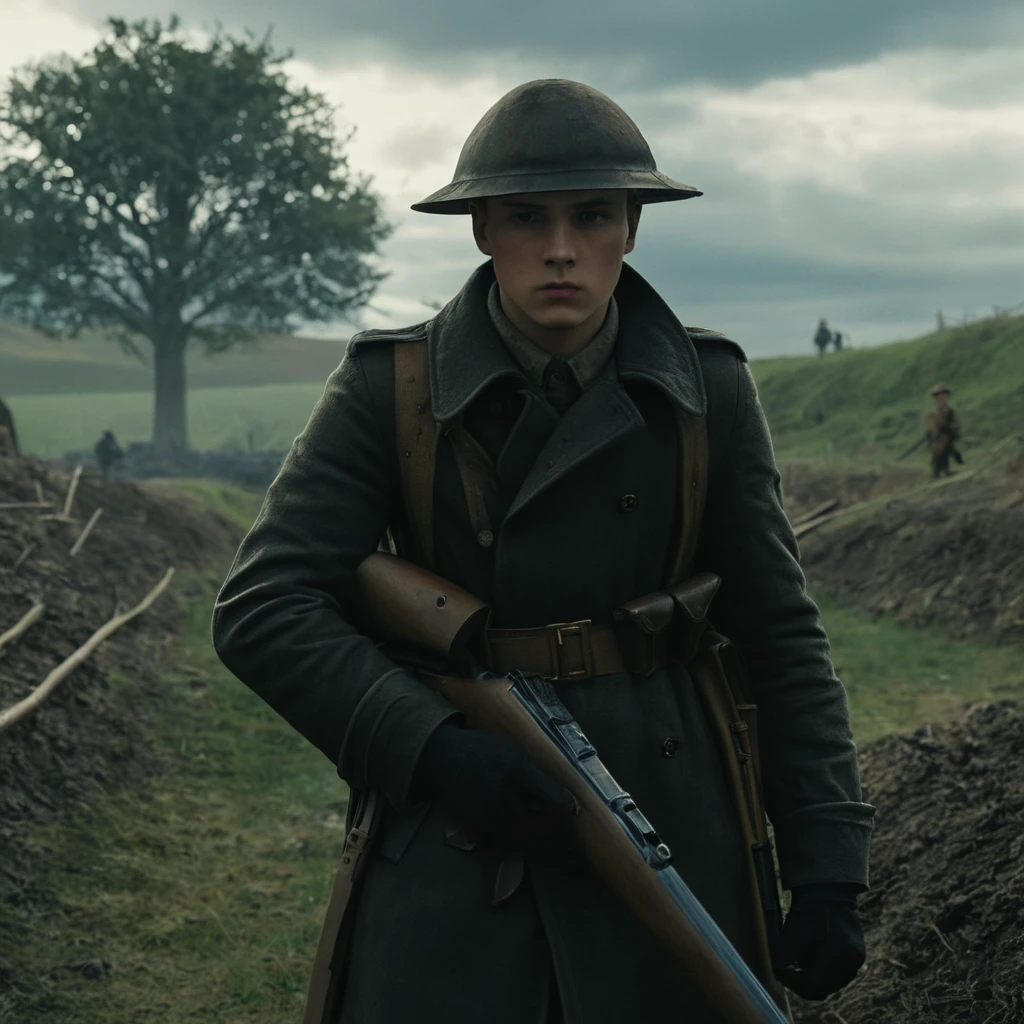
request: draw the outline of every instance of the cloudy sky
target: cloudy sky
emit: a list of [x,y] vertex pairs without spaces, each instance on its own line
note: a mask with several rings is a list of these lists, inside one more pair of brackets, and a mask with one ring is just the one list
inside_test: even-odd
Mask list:
[[[464,218],[415,215],[407,207],[449,181],[463,140],[484,111],[509,88],[534,77],[569,77],[601,88],[623,106],[646,134],[662,171],[705,192],[703,198],[647,208],[632,263],[657,286],[684,323],[715,327],[737,339],[753,355],[807,351],[817,319],[823,316],[860,346],[926,332],[940,308],[950,320],[1024,303],[1024,6],[1017,0],[860,0],[648,0],[644,5],[602,0],[552,5],[535,0],[491,4],[452,0],[180,0],[173,6],[188,29],[272,30],[277,45],[295,51],[289,73],[326,93],[339,107],[339,124],[357,129],[349,150],[352,166],[373,176],[396,228],[383,253],[389,276],[365,317],[365,326],[402,326],[430,314],[424,302],[447,300],[479,261]],[[3,0],[0,76],[22,62],[64,50],[79,54],[94,43],[105,15],[167,17],[166,0]]]

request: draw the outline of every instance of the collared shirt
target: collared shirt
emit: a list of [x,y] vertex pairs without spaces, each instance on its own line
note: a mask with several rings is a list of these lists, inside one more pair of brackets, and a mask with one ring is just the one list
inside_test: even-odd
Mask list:
[[[546,373],[551,362],[558,358],[529,339],[508,317],[501,306],[499,289],[496,282],[491,285],[488,295],[488,311],[496,331],[510,353],[529,378],[539,385],[544,386]],[[585,390],[598,376],[613,353],[618,331],[618,313],[616,301],[611,297],[604,323],[592,340],[581,350],[565,361],[572,371],[580,388]]]

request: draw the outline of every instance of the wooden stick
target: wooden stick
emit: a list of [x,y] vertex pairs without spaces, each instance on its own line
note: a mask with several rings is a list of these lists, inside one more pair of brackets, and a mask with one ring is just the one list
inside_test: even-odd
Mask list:
[[41,505],[45,503],[45,499],[43,490],[41,482],[37,479],[35,482],[35,488],[38,502]]
[[0,503],[0,510],[8,511],[15,510],[53,508],[53,503],[37,502],[16,502],[12,503]]
[[66,497],[64,506],[60,515],[64,518],[70,518],[70,514],[72,505],[82,471],[82,465],[80,464],[75,468]]
[[174,575],[174,568],[169,568],[161,580],[140,603],[125,613],[115,616],[96,631],[88,640],[48,674],[41,684],[21,701],[0,713],[0,734],[27,714],[39,707],[52,691],[104,641],[119,628],[146,610],[166,588]]
[[13,626],[0,635],[0,650],[8,643],[23,634],[42,616],[45,606],[42,602],[36,602],[24,616]]
[[15,574],[31,554],[35,547],[35,543],[29,543],[15,561],[10,571],[12,575]]
[[82,530],[71,548],[69,557],[75,557],[88,537],[103,511],[103,507],[99,507],[94,512]]
[[818,518],[823,515],[832,511],[839,505],[839,498],[832,498],[816,506],[791,522],[791,526],[797,527]]

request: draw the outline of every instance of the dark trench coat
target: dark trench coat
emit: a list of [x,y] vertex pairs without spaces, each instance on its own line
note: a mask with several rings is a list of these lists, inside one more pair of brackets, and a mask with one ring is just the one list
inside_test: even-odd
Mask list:
[[[672,406],[707,417],[710,457],[708,494],[695,569],[715,571],[725,581],[711,611],[717,627],[738,642],[751,667],[761,715],[766,804],[775,829],[784,886],[830,881],[865,883],[872,809],[862,800],[844,690],[835,676],[817,609],[806,594],[794,538],[780,503],[779,480],[767,428],[742,351],[712,332],[687,331],[640,275],[625,266],[617,290],[621,327],[612,362],[561,418],[517,368],[491,326],[485,302],[494,271],[488,262],[429,324],[403,332],[369,332],[355,340],[293,447],[221,590],[214,616],[214,641],[224,664],[329,757],[352,788],[381,793],[389,810],[359,896],[346,971],[342,1024],[450,1021],[541,1024],[555,984],[569,1024],[609,1024],[648,1015],[700,1024],[718,1019],[647,934],[592,874],[532,863],[526,881],[510,899],[492,906],[499,852],[482,844],[470,852],[446,843],[444,806],[416,806],[412,792],[415,763],[429,734],[453,715],[453,707],[394,663],[351,626],[354,570],[391,526],[402,552],[407,535],[395,445],[393,349],[407,340],[428,336],[433,410],[442,430],[461,420],[493,457],[498,478],[486,497],[496,540],[482,548],[473,532],[451,446],[441,434],[435,482],[436,571],[492,604],[496,627],[525,627],[583,619],[608,623],[616,606],[662,586],[679,514],[677,441]],[[618,675],[559,685],[562,697],[612,772],[669,844],[680,873],[745,956],[752,959],[751,899],[735,815],[717,748],[685,667],[672,663],[649,677]]]

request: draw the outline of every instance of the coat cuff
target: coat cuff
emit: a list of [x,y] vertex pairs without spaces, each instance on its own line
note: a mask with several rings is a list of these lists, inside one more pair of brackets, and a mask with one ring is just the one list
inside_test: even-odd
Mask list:
[[338,773],[353,789],[379,792],[395,809],[404,810],[411,808],[410,796],[416,764],[429,736],[443,723],[460,718],[460,713],[453,704],[403,669],[396,669],[379,678],[364,695],[356,708],[342,742],[338,760]]
[[827,883],[849,883],[867,887],[869,855],[874,807],[865,803],[849,801],[812,805],[791,813],[773,822],[782,885],[784,889]]

